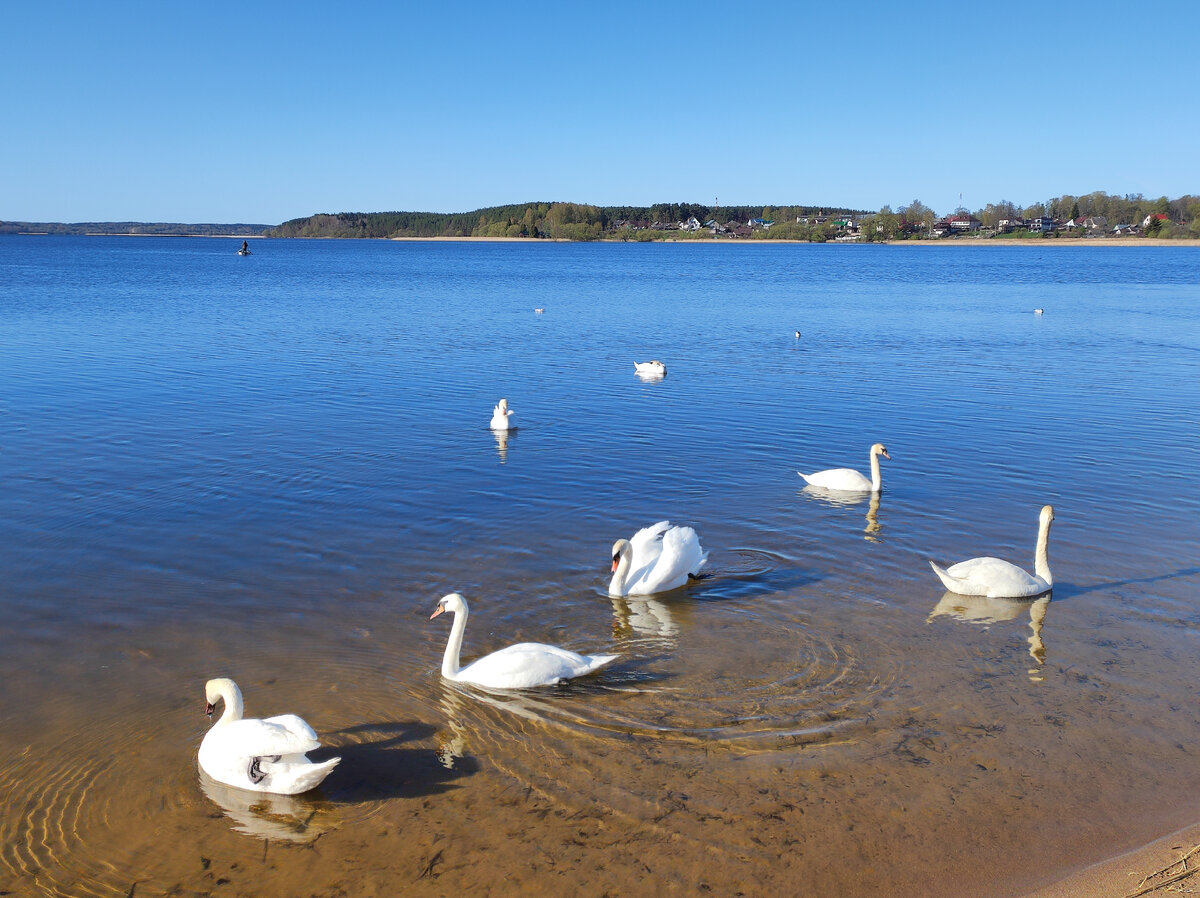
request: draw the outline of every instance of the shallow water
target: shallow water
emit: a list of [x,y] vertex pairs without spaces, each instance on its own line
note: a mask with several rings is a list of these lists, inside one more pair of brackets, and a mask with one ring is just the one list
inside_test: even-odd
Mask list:
[[[233,240],[3,237],[0,241],[0,453],[6,489],[0,492],[0,887],[18,894],[336,894],[698,891],[756,894],[779,888],[836,894],[1013,895],[1198,818],[1187,784],[1196,768],[1200,493],[1195,484],[1200,397],[1200,250],[1182,249],[503,244],[261,241],[242,259]],[[316,794],[266,799],[201,781],[195,766],[206,678],[237,679],[251,715],[300,712],[344,761]],[[457,589],[472,603],[465,657],[527,639],[622,656],[599,676],[558,688],[500,695],[444,684],[438,672],[449,623],[426,620],[438,597]],[[695,526],[710,554],[710,576],[665,597],[614,599],[606,594],[612,541],[665,518]],[[1056,586],[1048,601],[975,600],[946,595],[927,565],[991,553],[1030,567],[1040,506],[1056,506],[1050,553]],[[879,501],[806,490],[795,471],[866,464],[872,441],[889,447]],[[486,428],[497,398],[508,397],[518,429],[504,439]],[[632,361],[664,360],[666,379],[639,381]]]

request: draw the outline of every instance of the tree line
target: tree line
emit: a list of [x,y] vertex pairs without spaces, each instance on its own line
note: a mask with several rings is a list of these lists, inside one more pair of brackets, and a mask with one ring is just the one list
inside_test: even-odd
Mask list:
[[[945,215],[969,216],[978,220],[984,229],[998,229],[1002,221],[1039,219],[1045,216],[1058,221],[1103,217],[1106,223],[1103,230],[1110,232],[1118,225],[1140,226],[1151,215],[1150,224],[1143,230],[1146,236],[1170,238],[1200,238],[1200,197],[1188,194],[1172,200],[1166,197],[1148,198],[1141,194],[1112,195],[1099,191],[1079,196],[1065,195],[1023,206],[1008,200],[1000,200],[973,211],[961,206]],[[932,209],[917,200],[893,210],[889,205],[861,221],[862,239],[879,241],[917,237],[926,234],[939,217]]]
[[760,218],[781,223],[812,216],[864,214],[859,210],[810,206],[722,206],[685,203],[662,203],[649,206],[601,206],[562,202],[490,207],[464,213],[392,212],[360,213],[324,213],[288,221],[265,232],[268,237],[453,237],[514,237],[589,240],[610,236],[627,223],[675,225],[693,217],[702,224],[712,220],[723,224]]
[[75,223],[0,221],[0,234],[102,235],[111,236],[129,235],[148,236],[260,236],[272,227],[266,224],[229,224],[207,223],[196,224],[178,223],[130,222],[85,222]]

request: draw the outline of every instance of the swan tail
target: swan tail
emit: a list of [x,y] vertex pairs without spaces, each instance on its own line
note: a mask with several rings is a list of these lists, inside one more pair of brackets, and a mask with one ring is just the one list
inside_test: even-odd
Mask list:
[[588,663],[585,670],[581,672],[580,676],[590,674],[610,664],[620,656],[617,654],[609,655],[594,655],[586,656]]
[[293,759],[286,756],[275,768],[276,775],[284,774],[288,781],[288,790],[286,794],[296,794],[318,787],[339,763],[341,759],[337,757],[318,763],[312,763],[301,757],[290,764],[283,763]]
[[961,584],[959,580],[951,575],[944,569],[940,567],[931,560],[929,562],[931,567],[946,588],[951,591],[958,593],[961,589]]
[[812,482],[809,478],[809,476],[801,472],[797,471],[798,476],[804,480],[806,484],[812,484]]

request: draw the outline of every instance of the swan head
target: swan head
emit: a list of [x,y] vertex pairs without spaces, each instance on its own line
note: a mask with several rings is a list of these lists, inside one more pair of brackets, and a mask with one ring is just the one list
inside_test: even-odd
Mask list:
[[507,398],[501,398],[498,403],[496,409],[502,414],[507,414],[508,407]]
[[460,594],[456,593],[452,593],[440,598],[434,611],[430,616],[430,620],[445,612],[457,613],[466,611],[467,606],[464,597]]
[[206,697],[205,715],[211,717],[214,712],[216,702],[228,696],[240,698],[240,691],[234,680],[227,678],[215,678],[207,681],[205,689]]
[[615,572],[618,568],[622,556],[631,551],[631,545],[629,541],[623,538],[616,541],[613,546],[612,553],[612,571]]
[[871,448],[871,455],[881,455],[885,458],[892,460],[885,446],[881,443],[874,443]]
[[1039,518],[1041,523],[1048,524],[1054,520],[1055,516],[1053,506],[1046,504],[1041,510]]

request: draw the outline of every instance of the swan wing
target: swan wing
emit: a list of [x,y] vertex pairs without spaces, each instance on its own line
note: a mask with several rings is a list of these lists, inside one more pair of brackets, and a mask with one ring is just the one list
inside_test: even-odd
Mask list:
[[630,594],[648,594],[667,591],[685,585],[689,575],[694,575],[707,560],[707,554],[703,551],[696,531],[690,527],[671,527],[664,532],[660,541],[660,552],[653,565],[642,571],[640,576],[634,580],[629,590]]
[[943,571],[931,563],[935,571],[948,589],[959,594],[984,596],[990,598],[1013,598],[1030,597],[1042,594],[1051,588],[1044,580],[1007,561],[992,557],[977,557],[954,565]]
[[862,491],[869,491],[873,488],[871,480],[855,470],[846,468],[837,468],[817,472],[808,475],[798,472],[799,476],[811,485],[828,489]]
[[266,719],[242,719],[212,729],[209,733],[225,752],[245,758],[267,756],[301,754],[320,747],[316,734],[306,722],[294,715],[283,715]]
[[618,656],[585,656],[554,646],[535,643],[523,643],[507,647],[477,660],[460,671],[457,680],[493,688],[527,688],[552,684],[589,673],[608,663]]
[[671,527],[669,521],[661,521],[655,524],[641,529],[630,539],[631,552],[630,565],[627,582],[634,583],[643,577],[654,567],[663,551],[662,537]]

